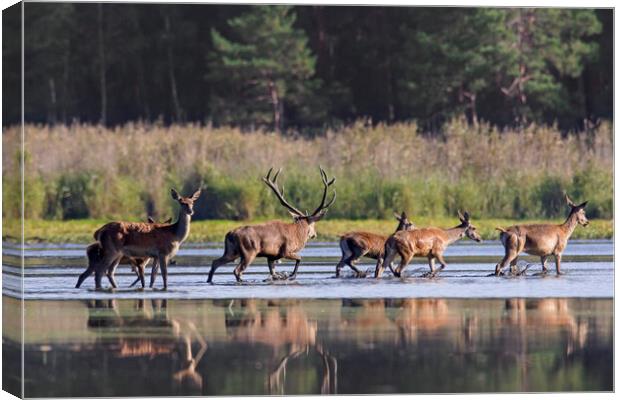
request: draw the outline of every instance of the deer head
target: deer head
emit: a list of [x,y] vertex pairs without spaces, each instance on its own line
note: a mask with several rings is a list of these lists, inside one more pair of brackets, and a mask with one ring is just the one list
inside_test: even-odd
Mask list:
[[575,215],[578,223],[584,227],[588,225],[589,221],[586,216],[585,209],[586,204],[587,206],[588,200],[576,206],[565,192],[565,196],[567,204],[571,209],[569,216]]
[[194,203],[199,197],[201,193],[201,189],[196,190],[190,197],[184,197],[180,196],[178,192],[174,189],[171,189],[171,194],[172,198],[178,202],[181,207],[181,212],[189,216],[193,215],[194,211],[193,209]]
[[407,231],[411,230],[415,228],[415,225],[410,221],[409,220],[404,210],[400,215],[398,213],[394,213],[395,218],[399,221],[399,224],[396,230],[397,231],[405,230]]
[[327,193],[328,189],[335,181],[335,177],[329,180],[324,170],[320,167],[319,167],[324,188],[321,202],[317,208],[311,213],[304,213],[299,210],[287,202],[284,197],[284,189],[278,187],[277,179],[282,169],[279,169],[271,179],[271,174],[274,168],[270,168],[267,175],[262,178],[265,183],[276,195],[281,204],[289,211],[295,222],[306,222],[308,225],[308,238],[312,238],[316,237],[316,231],[314,226],[315,222],[320,221],[326,213],[329,207],[332,205],[336,198],[336,191],[334,190],[332,199],[326,204]]
[[475,226],[471,224],[470,219],[470,214],[466,211],[462,215],[460,211],[457,211],[459,220],[461,221],[460,227],[465,228],[465,235],[472,240],[478,242],[482,242],[481,236],[479,235]]

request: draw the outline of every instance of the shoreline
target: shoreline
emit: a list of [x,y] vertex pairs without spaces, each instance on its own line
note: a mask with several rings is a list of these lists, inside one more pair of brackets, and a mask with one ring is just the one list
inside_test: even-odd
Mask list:
[[[51,243],[89,243],[93,241],[92,233],[110,220],[83,219],[79,220],[56,221],[52,220],[26,220],[24,228],[26,243],[46,242]],[[360,230],[388,235],[393,232],[397,224],[395,220],[357,220],[327,219],[317,223],[317,238],[310,241],[338,241],[340,235],[346,232]],[[237,227],[265,222],[266,219],[247,221],[221,220],[201,220],[192,222],[187,243],[221,242],[228,231]],[[563,223],[561,219],[546,220],[542,219],[530,220],[518,220],[493,218],[485,219],[479,219],[473,218],[473,222],[484,240],[498,240],[498,233],[494,227],[505,227],[517,224],[546,223]],[[592,219],[588,227],[577,227],[570,239],[613,239],[613,220],[597,219]],[[457,219],[449,217],[412,217],[413,221],[417,227],[435,226],[445,228],[457,225]],[[20,226],[19,220],[3,220],[3,226],[4,230],[2,240],[9,242],[19,240],[19,230],[15,228]],[[287,222],[291,220],[284,218],[278,219]]]

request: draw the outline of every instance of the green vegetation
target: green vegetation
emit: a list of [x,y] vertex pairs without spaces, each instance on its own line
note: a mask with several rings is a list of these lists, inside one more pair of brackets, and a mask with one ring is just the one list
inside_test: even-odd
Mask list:
[[[361,123],[311,139],[297,138],[266,132],[245,133],[233,128],[214,129],[188,125],[168,127],[129,124],[112,130],[86,125],[48,127],[26,126],[27,152],[25,160],[26,216],[28,220],[120,219],[144,220],[148,214],[160,220],[174,215],[176,204],[170,197],[171,186],[186,194],[202,185],[206,187],[196,205],[194,220],[254,220],[288,216],[261,180],[271,166],[284,168],[279,182],[285,187],[285,196],[302,210],[315,209],[322,190],[318,164],[336,178],[337,201],[329,211],[328,219],[360,220],[369,219],[390,219],[394,211],[405,210],[416,219],[425,218],[435,221],[453,218],[458,210],[467,210],[477,219],[562,219],[567,211],[563,197],[564,190],[577,201],[589,200],[587,212],[590,217],[608,220],[613,217],[612,126],[604,123],[598,130],[564,136],[555,128],[532,126],[524,130],[502,130],[483,124],[473,127],[463,119],[455,119],[442,130],[442,139],[431,138],[419,132],[415,124],[368,127]],[[7,129],[3,135],[3,218],[16,219],[19,214],[18,148],[19,129]]]
[[[26,220],[25,227],[26,242],[35,242],[39,241],[52,242],[87,243],[93,241],[92,233],[109,220],[101,220],[83,219],[79,220],[61,221]],[[318,240],[335,241],[343,233],[353,230],[361,230],[386,234],[393,232],[397,223],[393,220],[352,220],[332,219],[328,217],[317,225]],[[264,219],[248,221],[213,220],[193,221],[188,242],[222,242],[226,233],[233,228],[247,224],[260,222]],[[485,240],[496,240],[499,234],[494,228],[498,226],[505,227],[516,223],[547,222],[561,223],[563,220],[520,220],[498,219],[480,219],[474,217],[473,221]],[[588,239],[613,238],[613,220],[591,220],[590,225],[585,228],[577,227],[571,239]],[[418,227],[426,226],[451,227],[457,225],[459,219],[444,217],[437,218],[423,217],[412,217],[414,222]],[[19,229],[15,232],[5,228],[3,232],[3,239],[14,240],[19,234]],[[19,224],[4,225],[18,228]]]
[[222,123],[248,125],[252,123],[270,127],[279,132],[284,126],[284,105],[298,113],[308,112],[307,104],[312,102],[312,89],[317,87],[317,81],[312,79],[315,69],[316,58],[307,46],[308,41],[303,30],[294,28],[296,16],[291,5],[278,7],[256,7],[252,11],[241,15],[228,21],[228,28],[239,41],[229,40],[214,28],[211,33],[214,51],[210,56],[212,73],[211,77],[216,84],[217,89],[212,101],[213,112]]
[[[29,32],[25,36],[25,88],[28,98],[23,111],[27,122],[52,124],[79,121],[114,126],[132,121],[167,124],[189,122],[218,126],[232,125],[245,130],[264,128],[311,135],[367,118],[372,124],[415,121],[427,131],[437,135],[444,123],[464,113],[472,124],[484,120],[502,127],[526,126],[531,123],[556,124],[565,132],[588,128],[598,120],[613,119],[613,9],[542,8],[326,6],[182,4],[105,4],[34,2],[24,9]],[[7,23],[4,34],[5,98],[19,99],[21,76],[21,36],[19,23]],[[17,124],[21,119],[20,101],[9,101],[4,107],[3,124]],[[20,21],[20,7],[7,9],[7,20]]]

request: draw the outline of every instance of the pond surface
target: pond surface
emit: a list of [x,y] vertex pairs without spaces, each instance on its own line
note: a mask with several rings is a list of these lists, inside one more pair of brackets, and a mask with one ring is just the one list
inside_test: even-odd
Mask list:
[[[257,259],[244,273],[245,283],[237,284],[232,273],[234,262],[219,268],[214,278],[214,285],[208,285],[206,281],[212,260],[222,254],[221,244],[185,244],[175,258],[176,264],[169,267],[169,287],[168,291],[128,288],[135,278],[129,266],[121,264],[117,270],[118,290],[94,291],[94,277],[88,278],[80,289],[74,289],[77,277],[86,267],[85,246],[72,244],[60,245],[42,244],[28,245],[24,252],[26,265],[24,272],[23,292],[25,299],[56,299],[161,298],[176,299],[231,298],[409,298],[413,297],[430,298],[583,297],[601,297],[608,298],[613,296],[613,242],[604,240],[590,241],[570,241],[563,256],[562,270],[566,275],[556,276],[552,257],[548,262],[550,273],[545,276],[536,275],[541,269],[538,257],[522,256],[519,262],[521,268],[531,264],[525,277],[488,277],[503,254],[503,249],[497,240],[480,244],[464,241],[449,247],[445,254],[448,267],[434,279],[422,278],[422,274],[428,270],[426,259],[416,258],[405,271],[405,278],[397,279],[386,273],[382,279],[355,279],[346,266],[342,278],[334,279],[334,270],[341,254],[337,243],[311,243],[300,253],[303,257],[297,280],[291,281],[264,282],[269,275],[265,259]],[[19,264],[19,250],[5,242],[3,253],[3,295],[19,296],[22,290],[21,271]],[[359,266],[373,275],[375,264],[374,260],[362,259]],[[292,270],[292,262],[285,261],[277,266],[277,270],[288,273]],[[155,288],[162,285],[159,277]],[[104,279],[104,287],[109,283]]]
[[[611,299],[524,299],[509,299],[353,299],[119,300],[31,300],[25,302],[25,393],[26,397],[280,394],[431,393],[475,392],[613,391],[613,303]],[[3,341],[5,367],[20,360],[19,329],[5,326]],[[3,297],[4,313],[18,308],[19,300]],[[17,381],[10,368],[4,368],[3,379],[6,384]]]
[[[94,291],[94,278],[87,279],[80,290],[73,286],[86,265],[85,245],[34,244],[26,246],[23,282],[18,249],[5,242],[3,253],[3,380],[7,389],[18,390],[22,347],[20,301],[14,298],[24,294],[24,323],[25,397],[103,396],[313,394],[598,391],[613,391],[613,245],[611,241],[570,241],[563,257],[563,276],[556,277],[552,261],[548,276],[533,275],[541,270],[535,257],[522,257],[521,268],[532,263],[525,277],[488,277],[504,253],[496,240],[481,245],[467,242],[451,246],[446,253],[447,269],[434,279],[420,277],[428,268],[425,259],[416,259],[406,271],[406,278],[356,279],[345,269],[345,278],[333,278],[340,253],[336,243],[314,243],[305,248],[297,281],[266,282],[268,269],[263,259],[248,267],[243,284],[234,283],[233,264],[218,269],[214,285],[205,284],[211,261],[222,254],[221,244],[188,244],[181,249],[169,271],[169,291],[129,289],[134,276],[128,265],[117,269],[118,290]],[[365,259],[359,264],[362,270],[374,271],[374,261]],[[291,271],[293,263],[285,262],[276,266],[279,271]]]

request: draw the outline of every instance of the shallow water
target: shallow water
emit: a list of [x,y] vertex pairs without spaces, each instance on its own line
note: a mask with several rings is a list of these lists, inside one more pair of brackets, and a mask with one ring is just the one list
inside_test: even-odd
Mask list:
[[[264,260],[257,260],[244,275],[246,282],[237,285],[232,274],[233,264],[218,269],[214,285],[205,284],[211,261],[223,252],[219,244],[193,244],[182,247],[169,271],[169,291],[128,289],[135,277],[128,266],[119,266],[116,277],[121,290],[94,291],[94,278],[87,279],[80,290],[73,287],[86,262],[83,245],[33,244],[25,248],[26,264],[23,274],[25,335],[24,345],[26,397],[279,394],[358,393],[417,393],[567,391],[613,391],[613,250],[612,241],[571,241],[564,255],[563,275],[556,277],[551,259],[548,276],[533,275],[541,270],[536,258],[524,257],[521,266],[533,263],[525,277],[488,277],[504,250],[494,241],[479,245],[467,241],[450,247],[446,253],[447,269],[434,279],[420,277],[428,268],[424,259],[416,259],[406,271],[407,278],[359,279],[351,277],[333,278],[340,251],[335,243],[312,243],[301,253],[303,258],[297,280],[266,282],[268,269]],[[7,388],[18,386],[20,369],[13,368],[21,358],[18,297],[22,287],[19,251],[5,243],[3,258],[3,314],[5,323],[3,329],[3,378]],[[374,270],[373,260],[362,260],[361,270]],[[291,271],[293,263],[285,262],[276,266],[279,271]]]
[[[25,393],[26,397],[275,394],[354,393],[414,393],[566,391],[609,391],[613,389],[613,303],[611,299],[514,299],[341,299],[145,300],[25,301]],[[20,357],[18,328],[5,327],[3,338],[5,366],[16,363]],[[4,297],[4,311],[18,306],[18,300]],[[6,367],[2,376],[6,385],[17,380]]]
[[[613,242],[604,240],[590,241],[570,241],[563,256],[562,270],[566,275],[556,276],[552,257],[548,262],[550,273],[545,276],[536,275],[541,269],[537,257],[522,256],[520,262],[521,268],[530,263],[526,276],[516,277],[488,277],[503,254],[503,248],[496,240],[480,244],[465,241],[449,247],[445,254],[448,267],[434,279],[420,277],[429,269],[425,259],[415,258],[405,272],[405,278],[398,279],[385,274],[383,279],[355,279],[345,266],[343,278],[334,279],[334,271],[340,252],[336,243],[311,243],[301,253],[303,258],[297,279],[292,281],[265,282],[269,272],[264,259],[257,259],[244,274],[245,282],[237,284],[232,273],[235,263],[220,267],[214,278],[214,286],[206,283],[211,261],[222,254],[221,244],[185,244],[175,258],[176,264],[169,267],[169,289],[165,291],[149,289],[141,290],[128,288],[135,278],[128,265],[121,265],[117,270],[118,290],[94,291],[94,278],[88,278],[80,289],[73,289],[78,276],[85,268],[85,245],[69,245],[35,244],[27,246],[24,252],[26,263],[23,286],[25,299],[177,298],[186,299],[219,298],[407,298],[415,297],[468,298],[541,297],[613,297]],[[21,286],[18,250],[5,242],[3,253],[3,294],[17,297],[21,292]],[[373,260],[362,259],[358,267],[372,275],[375,265]],[[277,271],[288,272],[292,271],[292,262],[286,261],[277,265]],[[156,288],[161,287],[161,278],[157,279]]]

